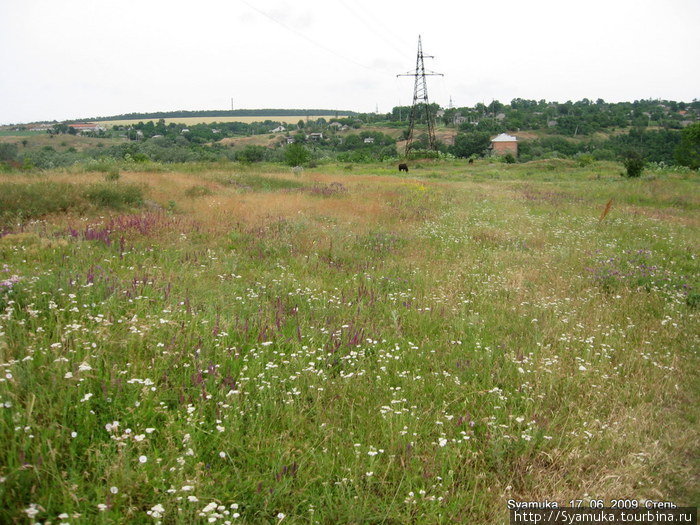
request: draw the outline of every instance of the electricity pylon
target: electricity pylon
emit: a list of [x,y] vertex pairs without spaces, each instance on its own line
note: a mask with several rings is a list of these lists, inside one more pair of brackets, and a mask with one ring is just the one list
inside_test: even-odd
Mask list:
[[422,108],[424,107],[428,130],[429,149],[436,150],[435,126],[434,116],[430,110],[428,96],[426,76],[444,76],[443,74],[425,70],[424,62],[424,58],[434,58],[434,56],[424,55],[422,49],[421,38],[419,34],[416,67],[415,71],[397,75],[397,77],[402,76],[412,76],[415,78],[414,87],[413,102],[410,115],[409,127],[405,152],[407,156],[412,148],[415,130],[415,124],[419,117]]

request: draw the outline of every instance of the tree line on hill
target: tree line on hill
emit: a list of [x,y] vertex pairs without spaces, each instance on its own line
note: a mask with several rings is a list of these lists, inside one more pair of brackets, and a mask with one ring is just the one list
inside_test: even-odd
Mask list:
[[148,120],[172,118],[201,117],[259,117],[282,116],[291,116],[304,115],[308,117],[334,115],[338,117],[342,115],[355,115],[357,112],[349,111],[328,110],[320,109],[275,109],[267,108],[265,109],[210,110],[185,110],[158,112],[142,113],[130,113],[110,116],[108,117],[97,117],[68,121],[68,123],[81,122],[106,121],[119,120]]
[[[519,141],[519,158],[510,160],[522,162],[547,158],[576,158],[586,162],[596,160],[625,160],[632,153],[645,162],[676,164],[697,168],[700,145],[700,102],[646,101],[608,104],[601,100],[557,103],[516,99],[506,106],[494,100],[490,105],[478,104],[473,108],[441,108],[435,104],[428,107],[442,128],[452,128],[456,133],[452,144],[438,143],[439,156],[474,158],[488,155],[491,138],[498,133],[523,131],[514,124],[527,126],[534,138]],[[272,161],[289,162],[289,151],[306,151],[300,156],[308,162],[335,160],[343,162],[372,162],[398,158],[403,152],[397,151],[397,139],[405,138],[410,107],[397,107],[387,114],[364,113],[327,120],[323,117],[302,119],[293,125],[271,120],[250,123],[228,122],[189,125],[149,120],[86,134],[96,137],[124,137],[131,140],[122,144],[99,147],[80,152],[46,146],[42,149],[20,148],[16,144],[0,147],[0,159],[6,165],[45,168],[65,166],[88,159],[126,159],[134,161],[174,162],[234,160],[246,162]],[[223,138],[239,138],[265,134],[269,136],[269,147],[254,145],[231,147],[222,142]],[[419,154],[427,154],[428,143],[424,123],[418,122],[415,144]],[[49,130],[50,134],[77,133],[67,123],[59,123]],[[281,110],[257,110],[279,115]],[[286,129],[281,133],[271,133],[281,126]],[[308,110],[328,113],[333,111]]]
[[[642,128],[680,129],[700,119],[700,101],[696,100],[689,103],[663,100],[640,100],[632,102],[608,103],[601,99],[594,102],[587,99],[562,103],[521,99],[513,99],[508,105],[495,100],[487,105],[479,103],[472,107],[441,108],[436,104],[430,104],[430,112],[437,121],[447,126],[456,126],[462,131],[484,131],[492,133],[523,130],[548,130],[559,135],[578,136],[633,127]],[[378,120],[388,121],[400,126],[409,121],[411,107],[407,106],[394,107],[391,113],[374,116]],[[419,116],[425,121],[425,112]]]

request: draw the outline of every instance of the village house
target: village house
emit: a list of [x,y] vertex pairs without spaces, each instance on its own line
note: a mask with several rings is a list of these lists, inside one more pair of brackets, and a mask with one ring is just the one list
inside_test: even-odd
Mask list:
[[323,133],[319,132],[315,133],[311,133],[306,137],[308,141],[309,140],[318,141],[323,140]]
[[287,129],[283,126],[281,125],[269,131],[270,133],[285,132],[286,130]]
[[505,133],[502,133],[491,140],[491,152],[493,156],[503,156],[509,154],[517,157],[518,151],[517,137],[509,135]]
[[458,112],[454,114],[453,119],[453,123],[454,125],[458,125],[463,123],[468,122],[468,118],[461,115],[462,114]]
[[53,127],[53,124],[39,124],[29,128],[29,131],[38,132],[43,132],[47,131]]
[[69,127],[75,130],[80,133],[85,132],[94,132],[103,131],[106,129],[97,123],[78,123],[68,124]]

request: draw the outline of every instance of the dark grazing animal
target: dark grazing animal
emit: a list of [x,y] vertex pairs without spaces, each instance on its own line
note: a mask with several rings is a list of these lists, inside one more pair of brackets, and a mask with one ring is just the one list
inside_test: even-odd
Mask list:
[[408,166],[406,163],[403,163],[399,164],[398,168],[400,172],[404,172],[408,173]]
[[474,159],[472,158],[470,158],[468,162],[469,164],[473,164],[474,163]]

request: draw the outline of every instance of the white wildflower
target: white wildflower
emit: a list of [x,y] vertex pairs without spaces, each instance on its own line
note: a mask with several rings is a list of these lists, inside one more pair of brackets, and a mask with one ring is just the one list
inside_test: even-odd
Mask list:
[[154,518],[159,518],[163,515],[165,511],[164,507],[160,504],[157,504],[150,509],[152,510],[147,511],[147,514],[153,517]]
[[24,510],[24,511],[30,519],[34,519],[35,517],[40,511],[37,504],[33,503],[31,503],[29,507],[25,509]]
[[207,513],[214,511],[217,507],[217,503],[215,502],[211,502],[202,509],[202,512]]

